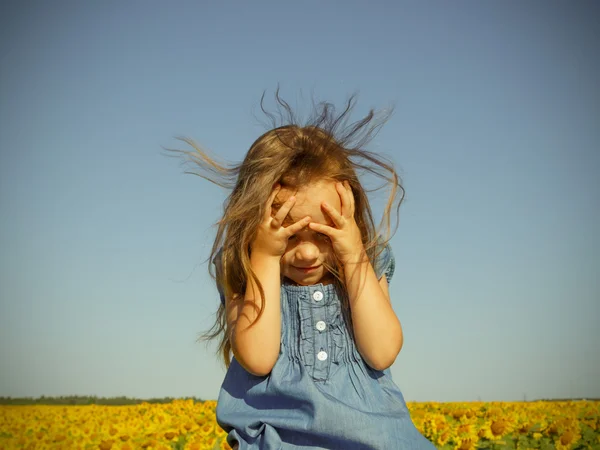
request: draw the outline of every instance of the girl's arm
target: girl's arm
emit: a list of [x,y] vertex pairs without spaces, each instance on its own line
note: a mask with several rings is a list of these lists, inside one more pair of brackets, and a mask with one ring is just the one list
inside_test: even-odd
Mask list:
[[346,181],[336,183],[336,189],[341,199],[341,212],[337,210],[326,202],[323,202],[322,207],[332,220],[335,227],[310,222],[309,228],[325,234],[331,239],[333,249],[344,268],[345,282],[349,297],[356,345],[363,359],[375,370],[384,370],[393,364],[403,345],[403,335],[401,325],[391,306],[389,296],[387,280],[385,276],[379,281],[364,249],[359,229],[354,218],[355,204],[350,184]]
[[[247,288],[245,294],[227,303],[228,307],[227,312],[232,350],[237,361],[250,373],[257,376],[264,376],[270,373],[279,355],[281,334],[280,280],[280,273],[279,258],[253,251],[250,258],[252,268],[259,279],[264,291],[265,299],[263,303],[254,279],[248,279]],[[261,317],[257,319],[261,306],[263,310]]]
[[353,326],[357,348],[363,358],[374,370],[385,370],[393,364],[403,345],[403,334],[400,322],[392,308],[389,296],[388,283],[384,275],[379,282],[373,268],[366,255],[361,262],[354,264],[345,264],[345,279],[349,297]]
[[[261,296],[255,281],[252,277],[248,277],[246,291],[243,295],[226,302],[229,336],[235,359],[249,372],[258,376],[264,376],[270,373],[279,356],[281,339],[280,260],[286,249],[289,237],[308,225],[310,218],[308,216],[287,227],[281,226],[295,202],[295,196],[290,196],[273,217],[271,206],[281,186],[276,186],[268,199],[262,221],[251,244],[250,263],[264,291],[264,302]],[[257,318],[262,307],[262,315]]]

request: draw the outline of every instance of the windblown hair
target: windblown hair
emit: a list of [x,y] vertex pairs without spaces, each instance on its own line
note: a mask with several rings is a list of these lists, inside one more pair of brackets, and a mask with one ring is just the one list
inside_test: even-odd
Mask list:
[[[275,94],[277,116],[264,109],[264,92],[260,104],[262,112],[271,120],[271,129],[259,137],[251,146],[242,162],[238,164],[223,164],[218,162],[189,138],[178,138],[193,147],[192,151],[171,150],[182,154],[200,170],[188,171],[231,191],[224,204],[223,217],[216,223],[218,227],[210,256],[209,273],[228,302],[245,293],[247,280],[254,278],[264,304],[264,291],[250,264],[250,246],[265,211],[266,203],[275,184],[295,190],[314,182],[324,180],[349,182],[355,199],[355,220],[360,230],[367,255],[373,264],[397,228],[399,208],[404,196],[404,190],[392,162],[384,157],[365,150],[365,146],[376,134],[389,117],[389,112],[380,117],[372,110],[361,120],[349,123],[350,115],[356,103],[355,95],[349,98],[343,111],[337,115],[334,105],[326,102],[313,105],[312,115],[304,124],[300,124],[290,106],[280,97],[278,88]],[[199,337],[199,341],[220,338],[217,353],[221,353],[225,366],[229,368],[231,346],[225,304],[220,303],[214,325]],[[326,266],[334,276],[336,288],[342,303],[342,309],[349,331],[353,335],[349,304],[342,271],[338,263]],[[376,191],[388,187],[389,195],[379,227],[375,228],[367,192]],[[358,177],[371,175],[383,182],[371,191],[365,190]],[[394,209],[396,214],[395,227],[391,229],[391,214]]]

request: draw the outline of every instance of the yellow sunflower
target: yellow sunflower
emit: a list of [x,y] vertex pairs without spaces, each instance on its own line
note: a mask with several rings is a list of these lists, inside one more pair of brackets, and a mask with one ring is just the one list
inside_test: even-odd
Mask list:
[[447,430],[439,434],[436,440],[436,441],[439,446],[443,446],[447,443],[449,442],[452,437],[451,431]]
[[458,441],[457,445],[455,446],[455,450],[475,450],[477,449],[477,445],[478,439],[475,437],[467,437],[465,438],[459,438]]
[[479,431],[478,436],[486,438],[493,441],[499,440],[504,436],[512,432],[510,424],[506,419],[492,419],[491,421],[487,421],[484,425]]
[[559,438],[555,440],[556,450],[568,450],[572,448],[574,444],[575,444],[581,439],[581,435],[574,429],[567,429]]
[[216,423],[207,421],[202,425],[200,427],[198,431],[198,433],[202,436],[207,436],[212,435],[215,431],[215,424]]

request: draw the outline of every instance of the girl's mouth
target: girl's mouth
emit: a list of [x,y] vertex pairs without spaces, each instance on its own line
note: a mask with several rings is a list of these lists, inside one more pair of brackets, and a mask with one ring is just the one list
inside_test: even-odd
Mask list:
[[303,273],[310,273],[317,270],[320,266],[313,266],[311,267],[304,268],[300,267],[295,267],[297,270]]

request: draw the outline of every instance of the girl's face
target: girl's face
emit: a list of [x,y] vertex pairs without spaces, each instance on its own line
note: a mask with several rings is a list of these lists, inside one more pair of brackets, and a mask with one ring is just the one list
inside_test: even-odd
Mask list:
[[[324,262],[333,263],[333,252],[329,238],[308,228],[305,228],[289,238],[287,247],[280,264],[282,275],[298,285],[311,285],[319,283],[328,284],[333,281],[333,275],[324,267]],[[339,212],[341,211],[341,202],[338,193],[335,188],[335,182],[329,181],[319,181],[303,187],[295,192],[284,187],[280,191],[276,198],[277,203],[282,204],[292,195],[296,195],[296,201],[282,225],[287,226],[307,216],[311,216],[311,221],[334,227],[333,222],[320,206],[325,201],[331,205]]]

